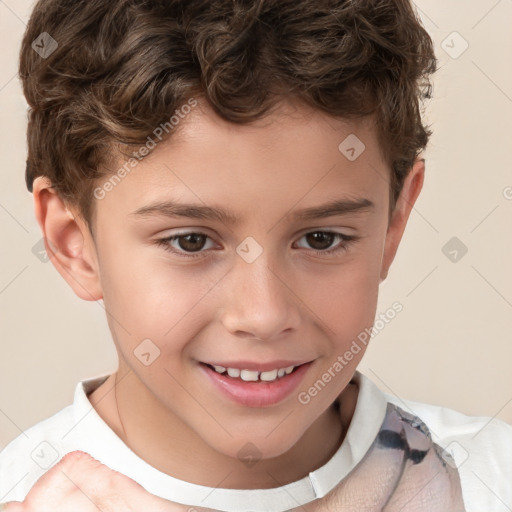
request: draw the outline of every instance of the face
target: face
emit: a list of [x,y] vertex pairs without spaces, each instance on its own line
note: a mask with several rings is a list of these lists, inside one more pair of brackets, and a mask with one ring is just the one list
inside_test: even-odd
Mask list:
[[350,381],[366,347],[363,343],[350,360],[342,357],[362,332],[374,323],[380,281],[386,276],[421,183],[421,171],[404,187],[405,202],[400,202],[389,224],[389,171],[381,157],[372,123],[334,120],[321,113],[285,103],[268,118],[246,126],[231,124],[219,118],[200,101],[182,121],[175,137],[157,147],[113,187],[95,202],[94,241],[82,230],[85,242],[81,256],[89,263],[87,272],[68,280],[73,287],[78,279],[91,292],[81,297],[103,299],[108,321],[119,355],[120,365],[130,369],[138,390],[133,397],[151,403],[168,422],[192,431],[217,452],[233,457],[249,441],[257,446],[263,457],[275,457],[290,449],[325,411]]

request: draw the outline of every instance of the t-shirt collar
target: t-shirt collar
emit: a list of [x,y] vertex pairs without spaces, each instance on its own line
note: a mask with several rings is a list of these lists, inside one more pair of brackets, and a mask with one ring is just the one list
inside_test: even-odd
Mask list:
[[158,470],[137,456],[115,433],[104,421],[92,406],[87,396],[107,379],[108,375],[82,381],[76,387],[73,405],[76,427],[69,435],[80,440],[80,448],[107,466],[128,476],[140,484],[150,493],[165,499],[190,506],[207,507],[227,512],[281,512],[295,508],[325,496],[345,478],[363,458],[372,444],[385,418],[387,401],[384,395],[367,377],[356,371],[352,380],[357,384],[359,390],[354,414],[342,444],[331,458],[322,466],[301,479],[277,488],[244,490],[207,487],[175,478]]

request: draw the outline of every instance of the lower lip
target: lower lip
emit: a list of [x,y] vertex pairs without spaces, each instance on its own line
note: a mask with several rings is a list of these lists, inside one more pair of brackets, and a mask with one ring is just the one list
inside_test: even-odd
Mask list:
[[237,378],[233,378],[229,377],[225,374],[220,374],[205,364],[198,364],[202,370],[210,379],[217,388],[226,396],[238,404],[249,407],[266,407],[279,403],[291,394],[299,385],[312,362],[308,362],[298,367],[291,373],[275,380],[271,382],[259,381],[251,381],[247,382]]

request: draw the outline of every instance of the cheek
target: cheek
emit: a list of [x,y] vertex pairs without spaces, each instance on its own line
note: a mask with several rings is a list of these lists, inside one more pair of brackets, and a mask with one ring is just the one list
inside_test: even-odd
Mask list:
[[304,284],[300,295],[306,305],[315,313],[319,325],[326,333],[330,339],[336,339],[343,343],[351,336],[356,336],[362,330],[372,324],[376,311],[378,295],[380,260],[379,253],[365,251],[358,252],[338,265],[334,265],[320,273],[308,275]]
[[380,254],[377,249],[376,253],[368,252],[368,257],[363,256],[361,251],[351,260],[331,271],[329,276],[325,275],[322,279],[316,279],[307,304],[317,315],[315,321],[324,334],[325,342],[321,351],[322,357],[316,370],[302,388],[297,398],[300,404],[309,405],[308,414],[314,416],[318,415],[334,400],[350,381],[367,348],[376,311],[378,295]]
[[[172,265],[162,256],[147,247],[141,251],[131,250],[117,255],[113,252],[106,254],[100,264],[102,269],[102,283],[105,307],[108,313],[109,323],[119,337],[127,339],[132,346],[147,338],[152,339],[163,349],[168,340],[188,339],[193,334],[193,330],[200,328],[200,322],[207,321],[201,299],[206,296],[218,279],[200,270],[199,266]],[[178,347],[175,342],[171,347]]]

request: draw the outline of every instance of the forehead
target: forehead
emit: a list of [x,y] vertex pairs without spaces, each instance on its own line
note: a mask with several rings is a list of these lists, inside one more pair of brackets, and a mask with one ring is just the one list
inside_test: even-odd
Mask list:
[[232,122],[218,115],[203,98],[197,100],[197,105],[178,121],[168,139],[160,145],[169,147],[180,143],[199,144],[206,144],[210,141],[222,143],[225,148],[235,150],[237,146],[244,146],[246,152],[250,147],[256,151],[274,149],[273,157],[278,151],[289,157],[291,152],[300,153],[305,142],[304,150],[309,154],[316,154],[310,149],[314,143],[320,152],[327,147],[337,149],[340,142],[349,134],[357,135],[370,151],[379,151],[373,117],[369,116],[354,119],[336,118],[291,98],[282,101],[276,104],[263,117],[247,123]]
[[268,115],[249,124],[237,124],[221,118],[203,101],[197,100],[197,104],[181,117],[168,138],[161,142],[108,193],[107,202],[118,200],[126,214],[169,199],[191,203],[229,206],[230,211],[254,215],[261,208],[272,209],[277,216],[280,208],[292,208],[300,203],[300,207],[315,206],[318,198],[333,200],[343,197],[360,199],[364,194],[378,196],[378,188],[388,188],[388,173],[382,160],[374,126],[371,118],[351,120],[333,118],[321,112],[296,103],[289,102],[281,103]]

